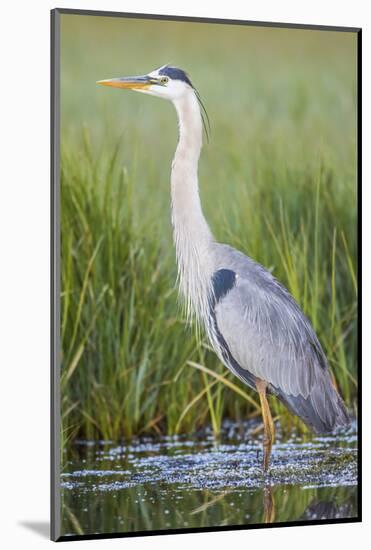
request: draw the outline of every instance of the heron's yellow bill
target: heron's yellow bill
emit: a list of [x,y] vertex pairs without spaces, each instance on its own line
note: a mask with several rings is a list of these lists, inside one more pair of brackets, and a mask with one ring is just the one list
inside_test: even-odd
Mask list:
[[135,90],[138,89],[144,89],[150,87],[154,82],[147,76],[138,76],[136,77],[123,77],[97,81],[97,84],[107,86],[118,88],[131,89]]

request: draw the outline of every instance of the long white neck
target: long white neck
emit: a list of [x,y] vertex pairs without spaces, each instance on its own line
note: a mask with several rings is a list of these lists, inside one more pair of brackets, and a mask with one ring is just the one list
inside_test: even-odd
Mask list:
[[180,289],[186,300],[187,315],[196,314],[197,318],[202,318],[206,312],[210,282],[214,269],[212,258],[212,250],[213,236],[204,217],[200,201],[198,185],[198,162],[202,145],[202,120],[199,106],[195,93],[191,90],[179,100],[174,101],[179,121],[179,140],[172,165],[171,182],[172,218],[174,240],[176,251]]

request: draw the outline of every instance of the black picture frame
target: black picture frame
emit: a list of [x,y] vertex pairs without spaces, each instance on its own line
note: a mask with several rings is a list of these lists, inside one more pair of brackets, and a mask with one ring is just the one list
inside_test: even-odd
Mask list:
[[51,256],[51,425],[51,539],[55,541],[66,541],[160,535],[171,534],[259,529],[310,525],[352,523],[362,521],[362,415],[358,413],[358,516],[354,518],[344,518],[295,521],[267,524],[256,524],[191,528],[177,528],[168,530],[107,533],[66,536],[61,536],[60,447],[60,330],[60,19],[63,14],[73,15],[138,19],[211,23],[231,25],[331,31],[355,33],[357,37],[357,196],[358,221],[357,226],[358,242],[358,254],[357,259],[359,291],[358,298],[358,382],[358,410],[362,411],[362,361],[361,352],[362,298],[361,294],[362,284],[362,260],[361,256],[362,240],[361,228],[362,224],[362,29],[354,27],[343,27],[226,19],[206,18],[134,13],[57,8],[51,11],[51,188],[51,220],[50,224]]

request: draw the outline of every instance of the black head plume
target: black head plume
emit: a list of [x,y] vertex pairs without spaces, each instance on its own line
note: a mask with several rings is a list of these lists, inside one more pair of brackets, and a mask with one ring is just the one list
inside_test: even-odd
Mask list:
[[200,95],[198,91],[192,83],[190,79],[188,74],[183,70],[179,68],[168,65],[164,65],[159,71],[159,74],[166,76],[173,80],[178,80],[182,81],[186,83],[193,88],[194,91],[201,109],[201,114],[203,126],[208,143],[210,138],[211,128],[210,121],[204,104],[201,99]]

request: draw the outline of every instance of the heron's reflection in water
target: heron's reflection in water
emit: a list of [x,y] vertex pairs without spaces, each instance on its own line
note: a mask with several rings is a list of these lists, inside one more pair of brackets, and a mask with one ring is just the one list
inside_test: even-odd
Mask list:
[[352,511],[350,502],[346,502],[339,504],[334,502],[326,501],[318,501],[317,499],[313,499],[311,503],[308,505],[300,519],[305,520],[322,520],[349,517]]
[[263,523],[274,523],[276,514],[275,506],[275,502],[271,485],[268,484],[264,486],[263,493]]
[[[320,501],[314,498],[308,505],[300,517],[300,519],[305,521],[324,520],[348,517],[351,516],[352,509],[351,503],[347,502],[339,504],[331,501]],[[272,485],[268,484],[263,487],[263,517],[262,522],[267,524],[276,522],[276,508]]]
[[[271,485],[268,484],[264,486],[262,493],[262,508],[263,512],[262,523],[275,523],[276,513],[275,502]],[[226,496],[233,494],[233,490],[228,490],[198,507],[191,512],[191,515],[199,514],[200,512],[204,512],[208,509],[220,503]]]

